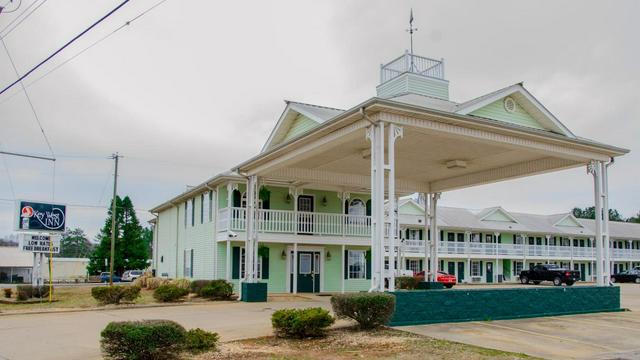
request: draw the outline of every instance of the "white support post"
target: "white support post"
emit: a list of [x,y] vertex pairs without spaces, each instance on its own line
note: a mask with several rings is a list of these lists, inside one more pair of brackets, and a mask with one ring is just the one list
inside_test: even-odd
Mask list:
[[[389,124],[388,145],[388,162],[387,166],[389,170],[388,179],[388,193],[387,191],[389,202],[389,223],[390,221],[389,235],[389,291],[395,291],[395,280],[396,268],[395,264],[396,260],[396,251],[398,235],[398,211],[396,194],[395,189],[395,143],[397,138],[403,136],[403,128],[399,127],[394,124]],[[382,149],[383,153],[384,155],[384,149]]]
[[345,273],[345,269],[347,265],[347,261],[348,261],[345,254],[346,252],[346,248],[344,244],[342,244],[341,254],[342,262],[341,270],[342,274],[341,279],[341,293],[345,293],[345,277],[348,275]]
[[547,264],[551,263],[550,262],[550,241],[551,235],[548,234],[545,236],[546,240],[546,246],[547,260]]
[[298,281],[298,260],[297,262],[298,256],[298,244],[294,242],[293,249],[293,260],[292,258],[293,264],[293,293],[297,295]]
[[385,163],[384,159],[385,147],[385,142],[384,131],[385,125],[382,121],[377,124],[378,129],[377,138],[376,174],[377,182],[375,204],[374,208],[376,215],[376,225],[377,229],[376,233],[378,246],[377,249],[378,291],[382,292],[385,288],[385,271],[384,267],[385,253],[384,249],[385,231],[385,203],[384,199],[385,195]]
[[605,285],[603,268],[605,267],[603,256],[603,243],[602,220],[602,198],[601,169],[600,162],[596,161],[591,161],[588,166],[588,172],[592,174],[594,178],[594,189],[595,211],[595,226],[596,264],[596,284],[600,287]]
[[464,276],[467,283],[471,282],[470,261],[471,257],[470,252],[470,242],[471,232],[466,230],[464,234],[465,238],[465,254],[467,254],[467,264],[465,268],[465,276]]
[[248,177],[247,186],[247,205],[246,228],[245,257],[245,281],[251,283],[257,282],[257,217],[258,178],[254,175]]
[[[573,242],[573,238],[571,237],[569,237],[570,247],[570,266],[572,271],[574,269],[574,265]],[[561,240],[562,242],[562,237]]]
[[370,167],[371,193],[371,204],[372,208],[371,219],[370,239],[371,253],[371,283],[369,292],[376,291],[378,283],[377,280],[377,245],[377,227],[376,222],[377,218],[376,213],[377,215],[377,183],[376,168],[377,162],[376,158],[377,152],[377,148],[376,144],[378,139],[377,134],[378,132],[377,125],[370,125],[366,131],[366,138],[370,141],[371,147],[370,155],[371,157]]
[[600,163],[601,169],[602,193],[602,212],[603,216],[602,223],[602,230],[604,253],[605,268],[604,269],[604,284],[610,284],[610,278],[613,270],[612,269],[613,266],[611,254],[611,246],[609,230],[609,208],[608,185],[608,165],[603,162]]
[[439,200],[441,193],[432,193],[431,196],[431,210],[430,219],[431,221],[430,226],[432,243],[431,270],[430,281],[437,282],[437,273],[440,269],[439,270],[438,248],[440,239],[439,238],[439,232],[437,220],[437,201]]
[[430,257],[430,252],[431,246],[429,242],[430,220],[430,199],[431,197],[429,193],[423,193],[424,201],[424,229],[423,233],[424,249],[424,259],[423,263],[424,271],[424,281],[429,281],[429,276],[428,274]]
[[226,264],[225,262],[226,268],[226,279],[229,283],[231,280],[232,269],[231,248],[231,242],[229,238],[227,238],[226,245]]

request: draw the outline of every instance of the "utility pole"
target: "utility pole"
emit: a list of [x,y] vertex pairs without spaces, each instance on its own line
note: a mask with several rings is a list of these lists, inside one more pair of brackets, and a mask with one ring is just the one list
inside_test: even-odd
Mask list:
[[113,284],[114,260],[115,246],[116,230],[116,215],[117,209],[116,204],[117,188],[118,166],[119,155],[117,152],[110,157],[115,160],[114,184],[113,188],[112,209],[111,239],[110,250],[110,266],[109,283],[111,287]]

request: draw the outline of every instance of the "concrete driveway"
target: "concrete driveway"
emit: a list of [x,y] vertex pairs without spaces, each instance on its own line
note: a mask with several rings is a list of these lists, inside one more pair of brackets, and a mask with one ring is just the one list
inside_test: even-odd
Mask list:
[[552,359],[640,359],[640,286],[636,284],[621,284],[622,306],[631,310],[630,312],[592,314],[483,322],[454,323],[398,327],[400,329],[431,337],[502,350],[523,353],[533,356]]
[[166,319],[176,321],[187,328],[197,327],[219,333],[222,341],[263,336],[272,334],[270,319],[272,312],[278,309],[292,307],[309,307],[318,306],[330,309],[329,297],[298,297],[284,296],[265,303],[219,302],[194,305],[115,310],[71,312],[62,313],[0,316],[0,359],[22,360],[49,359],[53,360],[94,359],[100,359],[99,340],[100,331],[111,321],[154,319]]

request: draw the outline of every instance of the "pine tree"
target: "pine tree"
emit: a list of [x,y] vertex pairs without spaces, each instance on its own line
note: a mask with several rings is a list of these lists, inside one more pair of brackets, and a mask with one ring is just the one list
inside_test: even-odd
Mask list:
[[[125,196],[124,198],[116,197],[116,232],[114,262],[114,273],[121,274],[126,270],[139,269],[146,269],[148,257],[147,247],[147,242],[143,235],[143,229],[138,220],[132,203],[129,197]],[[88,269],[90,273],[98,273],[110,269],[108,264],[110,255],[112,213],[109,209],[107,218],[103,227],[97,237],[99,244],[91,257]]]
[[54,257],[84,258],[89,256],[93,253],[94,244],[89,240],[83,230],[80,228],[71,229],[67,228],[62,235],[59,254],[54,254]]

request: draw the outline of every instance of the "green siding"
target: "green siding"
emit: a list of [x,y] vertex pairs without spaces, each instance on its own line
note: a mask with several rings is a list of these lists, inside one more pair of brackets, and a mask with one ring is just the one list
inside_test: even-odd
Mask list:
[[409,73],[405,73],[376,87],[378,97],[392,97],[407,93],[411,93],[433,97],[446,100],[449,100],[449,89],[448,82],[444,80],[440,80]]
[[504,99],[500,99],[482,108],[475,110],[469,114],[472,115],[497,120],[528,127],[545,130],[543,126],[529,114],[518,104],[515,111],[512,114],[506,111],[503,104]]
[[228,204],[228,192],[226,184],[219,187],[218,200],[218,207],[219,209],[226,208]]
[[419,207],[413,203],[411,202],[407,202],[407,203],[400,207],[399,212],[400,214],[413,215],[424,215],[424,211]]
[[286,134],[281,142],[285,142],[304,133],[317,126],[318,124],[317,122],[303,115],[298,115],[294,120],[291,125]]
[[267,186],[268,190],[270,191],[270,198],[269,196],[270,203],[270,208],[276,210],[290,210],[290,211],[294,210],[294,205],[293,196],[291,196],[289,202],[287,202],[287,196],[289,193],[289,189],[284,187],[277,187]]

